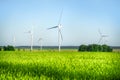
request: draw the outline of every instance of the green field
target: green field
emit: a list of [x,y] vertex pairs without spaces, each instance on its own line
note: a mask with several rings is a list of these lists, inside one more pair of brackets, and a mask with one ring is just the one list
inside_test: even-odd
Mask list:
[[0,80],[40,80],[119,80],[120,78],[120,53],[118,52],[78,52],[73,50],[69,51],[66,50],[61,52],[49,50],[50,51],[44,50],[46,51],[32,51],[34,52],[26,51],[0,51]]

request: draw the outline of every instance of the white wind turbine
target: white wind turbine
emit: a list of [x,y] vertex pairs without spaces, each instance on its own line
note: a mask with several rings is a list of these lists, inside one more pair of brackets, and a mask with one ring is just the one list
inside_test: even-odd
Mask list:
[[40,38],[39,39],[38,41],[40,42],[40,48],[42,51],[42,40],[44,39]]
[[16,40],[15,36],[13,36],[13,45],[15,48],[15,44]]
[[101,33],[100,28],[98,31],[100,35],[100,40],[99,38],[98,44],[106,37],[107,37],[109,36]]
[[58,29],[58,49],[60,52],[61,48],[61,42],[63,39],[61,31],[62,26],[60,22],[61,22],[62,14],[63,10],[62,9],[60,16],[58,23],[58,25],[47,29],[51,29],[56,28]]
[[29,33],[31,38],[31,45],[30,43],[31,47],[30,49],[32,52],[33,48],[33,26],[31,31],[30,29],[28,32],[25,33]]

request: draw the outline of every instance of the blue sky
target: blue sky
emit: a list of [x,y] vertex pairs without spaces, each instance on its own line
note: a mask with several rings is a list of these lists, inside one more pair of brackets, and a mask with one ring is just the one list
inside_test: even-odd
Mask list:
[[30,45],[30,35],[25,33],[26,32],[32,29],[32,25],[34,28],[34,45],[39,45],[38,40],[41,36],[43,39],[43,45],[47,46],[51,46],[58,45],[58,40],[57,29],[49,30],[47,30],[47,28],[52,27],[58,24],[59,17],[62,9],[63,9],[63,11],[61,23],[63,27],[62,26],[62,30],[63,40],[62,45],[67,45],[78,46],[82,44],[89,44],[98,43],[100,36],[99,32],[98,34],[98,29],[100,29],[102,33],[107,35],[110,37],[106,37],[100,44],[105,43],[112,46],[120,46],[120,4],[119,6],[120,1],[118,0],[0,0],[0,45],[13,45],[13,38],[15,35],[16,41],[15,45],[19,46],[24,45]]

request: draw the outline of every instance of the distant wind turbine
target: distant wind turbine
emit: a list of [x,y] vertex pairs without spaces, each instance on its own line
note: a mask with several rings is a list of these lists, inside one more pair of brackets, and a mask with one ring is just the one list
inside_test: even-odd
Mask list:
[[31,30],[25,33],[29,33],[31,37],[31,45],[30,43],[31,47],[30,49],[32,52],[33,48],[33,28],[32,26],[32,30]]
[[106,37],[108,37],[108,35],[102,34],[100,30],[100,28],[98,31],[100,35],[100,38],[98,42],[99,43]]
[[38,41],[40,42],[40,48],[42,51],[42,40],[44,39],[40,38],[39,39]]
[[58,30],[58,49],[60,52],[61,48],[61,40],[63,40],[63,39],[61,31],[62,26],[60,22],[61,22],[61,20],[63,11],[62,9],[60,16],[58,23],[58,25],[50,28],[48,28],[48,30],[51,29],[57,28]]
[[13,45],[15,48],[15,44],[16,40],[15,36],[13,36]]

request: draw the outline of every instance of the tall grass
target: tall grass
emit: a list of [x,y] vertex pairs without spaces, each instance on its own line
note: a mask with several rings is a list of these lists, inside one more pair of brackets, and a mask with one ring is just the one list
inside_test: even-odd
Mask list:
[[34,52],[26,51],[6,51],[1,51],[0,54],[0,79],[2,80],[7,79],[5,80],[12,79],[16,79],[20,80],[20,79],[24,80],[28,79],[41,80],[84,80],[88,79],[95,80],[107,80],[105,79],[111,80],[116,79],[120,79],[120,53],[106,52],[83,52],[69,51],[65,50],[61,52],[59,52],[55,50],[54,51],[50,50],[49,51],[45,50],[43,51],[32,51]]

